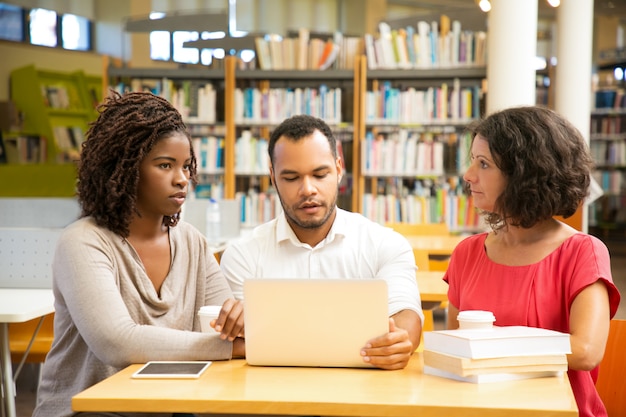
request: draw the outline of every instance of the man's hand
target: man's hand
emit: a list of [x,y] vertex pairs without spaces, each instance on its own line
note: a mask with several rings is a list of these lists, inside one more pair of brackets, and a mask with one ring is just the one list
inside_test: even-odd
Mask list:
[[389,322],[389,333],[370,340],[361,351],[364,362],[369,363],[378,368],[391,370],[396,369],[402,369],[407,366],[409,360],[415,349],[409,337],[409,333],[405,330],[396,327],[394,319],[390,317]]
[[243,301],[232,299],[227,299],[224,303],[217,319],[210,324],[215,328],[215,330],[221,333],[220,338],[224,340],[234,341],[236,337],[244,337],[244,320]]

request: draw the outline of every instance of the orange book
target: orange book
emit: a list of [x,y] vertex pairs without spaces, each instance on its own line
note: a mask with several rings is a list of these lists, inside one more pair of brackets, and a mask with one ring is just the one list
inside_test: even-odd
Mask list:
[[335,44],[332,40],[328,40],[325,44],[318,62],[317,67],[318,68],[322,67],[324,64],[329,58],[333,52]]

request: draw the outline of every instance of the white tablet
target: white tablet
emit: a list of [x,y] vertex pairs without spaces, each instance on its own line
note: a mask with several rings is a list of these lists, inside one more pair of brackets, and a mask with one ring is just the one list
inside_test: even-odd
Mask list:
[[150,361],[144,365],[131,376],[134,378],[183,378],[190,379],[197,378],[211,365],[212,361]]

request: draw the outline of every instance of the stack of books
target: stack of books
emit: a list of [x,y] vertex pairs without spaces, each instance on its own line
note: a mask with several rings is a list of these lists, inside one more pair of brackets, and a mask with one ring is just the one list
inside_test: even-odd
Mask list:
[[424,373],[473,383],[494,382],[508,380],[555,376],[567,370],[567,354],[571,353],[569,334],[551,330],[522,326],[495,326],[489,329],[445,330],[424,333]]

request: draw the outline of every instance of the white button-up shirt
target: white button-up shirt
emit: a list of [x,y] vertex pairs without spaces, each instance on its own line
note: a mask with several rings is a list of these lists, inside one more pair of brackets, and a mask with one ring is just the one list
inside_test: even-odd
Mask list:
[[415,311],[424,320],[415,274],[416,268],[412,248],[406,239],[397,232],[373,222],[361,215],[337,208],[336,218],[326,238],[314,247],[299,241],[287,221],[283,212],[275,219],[255,228],[252,235],[235,242],[228,246],[221,257],[221,266],[237,299],[243,299],[243,281],[248,278],[272,278],[383,279],[387,282],[390,316],[406,309]]

